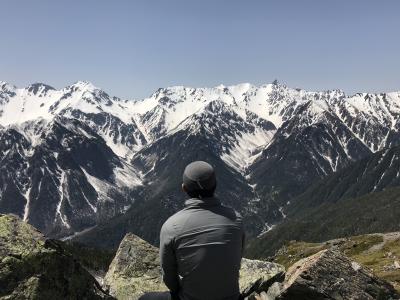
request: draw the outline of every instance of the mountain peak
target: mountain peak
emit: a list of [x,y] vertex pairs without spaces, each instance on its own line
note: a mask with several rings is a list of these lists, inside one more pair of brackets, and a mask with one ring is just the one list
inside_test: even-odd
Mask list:
[[35,95],[41,94],[45,94],[49,91],[51,90],[55,90],[52,86],[42,83],[33,83],[26,88],[27,90]]
[[15,86],[8,83],[4,81],[0,81],[0,91],[12,91],[16,89],[16,87]]
[[216,100],[210,101],[203,109],[203,110],[197,112],[197,114],[202,113],[200,114],[207,113],[213,113],[217,114],[222,112],[222,110],[233,112],[233,111],[229,106],[228,104],[218,99]]
[[71,88],[77,90],[88,90],[92,91],[94,90],[98,90],[99,88],[93,85],[91,82],[87,81],[78,81],[73,84],[67,87],[67,88]]

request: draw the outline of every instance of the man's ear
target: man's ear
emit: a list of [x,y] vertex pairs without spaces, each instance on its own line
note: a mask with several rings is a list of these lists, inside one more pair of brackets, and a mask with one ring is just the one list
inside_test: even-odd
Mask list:
[[183,192],[186,193],[187,192],[186,189],[185,184],[184,186],[183,182],[181,187]]

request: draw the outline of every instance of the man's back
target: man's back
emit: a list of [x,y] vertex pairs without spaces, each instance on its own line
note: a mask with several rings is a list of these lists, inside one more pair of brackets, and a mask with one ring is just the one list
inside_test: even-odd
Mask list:
[[244,236],[241,217],[232,209],[221,205],[216,198],[197,199],[193,198],[185,202],[185,208],[168,219],[161,230],[160,249],[164,280],[171,291],[178,291],[181,299],[211,300],[218,299],[238,299],[239,295],[238,279]]

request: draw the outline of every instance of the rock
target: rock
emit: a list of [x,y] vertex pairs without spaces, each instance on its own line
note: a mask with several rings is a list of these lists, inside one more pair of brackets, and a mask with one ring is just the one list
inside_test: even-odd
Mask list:
[[400,269],[400,265],[399,261],[394,261],[394,265],[395,269]]
[[34,228],[17,217],[12,215],[0,215],[0,299],[113,299],[100,286],[96,281],[72,256],[62,248],[59,242],[51,240],[46,240],[42,234]]
[[278,264],[265,261],[255,260],[251,260],[243,258],[241,264],[239,284],[242,294],[246,295],[250,299],[254,298],[256,295],[263,291],[267,291],[270,286],[276,281],[280,282],[284,280],[285,276],[285,271],[284,267]]
[[168,290],[162,281],[158,249],[133,234],[128,233],[121,242],[116,254],[104,279],[104,287],[109,290],[110,294],[119,299],[136,299],[145,292],[150,291],[163,291]]
[[365,300],[372,299],[400,299],[399,295],[393,287],[393,286],[370,273],[358,264],[353,262],[340,252],[332,250],[323,250],[311,256],[301,260],[296,263],[287,271],[284,283],[281,284],[277,283],[273,285],[263,299],[277,299],[281,300],[292,299],[300,300],[311,299],[335,299],[339,300],[354,299]]
[[[129,233],[123,239],[106,275],[104,280],[106,289],[109,289],[110,294],[121,300],[132,300],[136,299],[145,292],[152,291],[163,291],[167,290],[162,281],[158,249],[133,234]],[[246,291],[250,294],[257,291],[268,289],[270,277],[281,275],[283,277],[284,271],[284,267],[277,264],[263,261],[243,259],[240,272],[240,279],[239,284],[241,289]]]

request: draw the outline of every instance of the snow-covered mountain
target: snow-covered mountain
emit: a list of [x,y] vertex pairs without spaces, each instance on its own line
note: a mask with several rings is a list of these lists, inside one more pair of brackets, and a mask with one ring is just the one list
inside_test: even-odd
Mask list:
[[129,195],[128,190],[141,185],[140,175],[129,164],[113,153],[100,136],[89,127],[79,121],[58,116],[50,121],[41,119],[8,126],[0,130],[0,210],[4,212],[13,213],[37,226],[48,235],[70,234],[95,225],[98,221],[107,219],[125,211],[132,205],[134,200]]
[[0,81],[0,211],[18,214],[50,235],[63,235],[72,234],[129,211],[138,209],[135,204],[145,199],[157,199],[173,210],[180,207],[172,204],[181,196],[173,188],[178,182],[185,163],[200,158],[212,161],[220,170],[223,184],[219,185],[219,196],[229,195],[227,202],[241,210],[254,224],[255,231],[267,228],[285,216],[285,208],[293,197],[304,191],[312,182],[340,169],[352,162],[385,148],[399,144],[400,122],[400,92],[375,94],[363,93],[347,96],[341,90],[313,92],[290,88],[277,82],[257,87],[248,83],[231,86],[219,86],[212,88],[192,88],[179,86],[159,89],[148,98],[140,100],[124,100],[111,96],[87,82],[79,82],[59,90],[38,82],[22,89]]

